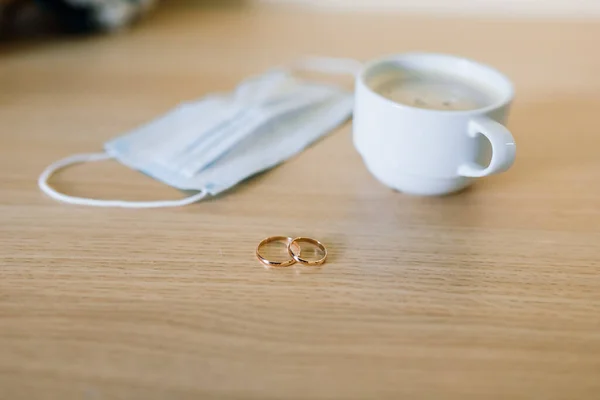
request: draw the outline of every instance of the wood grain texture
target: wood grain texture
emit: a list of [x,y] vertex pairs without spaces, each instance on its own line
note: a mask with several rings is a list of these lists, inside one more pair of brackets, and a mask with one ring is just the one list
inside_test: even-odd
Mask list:
[[[180,5],[156,14],[129,32],[101,37],[5,47],[0,64],[0,399],[333,399],[597,399],[600,393],[600,110],[600,24],[592,22],[431,19],[378,15],[289,13],[279,9],[210,8]],[[468,56],[496,66],[514,79],[518,94],[509,125],[518,143],[517,163],[509,173],[481,180],[469,191],[443,198],[416,198],[393,192],[373,179],[352,147],[349,123],[291,161],[244,184],[226,195],[184,208],[152,210],[98,209],[63,205],[42,196],[35,183],[46,164],[71,153],[98,151],[104,141],[169,109],[176,102],[231,87],[242,78],[308,53],[365,58],[412,50],[443,51]],[[69,193],[103,198],[162,199],[179,197],[180,193],[113,162],[71,167],[51,182]],[[330,260],[322,269],[264,270],[254,258],[254,247],[265,235],[312,235],[329,246]]]

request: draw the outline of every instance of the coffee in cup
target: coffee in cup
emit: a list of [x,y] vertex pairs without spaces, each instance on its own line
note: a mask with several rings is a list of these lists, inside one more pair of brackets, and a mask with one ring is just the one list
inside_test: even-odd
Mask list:
[[422,53],[411,53],[392,56],[368,63],[358,75],[356,82],[353,130],[353,140],[367,167],[382,183],[403,192],[422,195],[437,195],[451,193],[466,187],[476,178],[505,171],[513,164],[516,152],[515,142],[511,134],[504,126],[513,96],[513,87],[509,79],[491,67],[466,59],[449,55]]

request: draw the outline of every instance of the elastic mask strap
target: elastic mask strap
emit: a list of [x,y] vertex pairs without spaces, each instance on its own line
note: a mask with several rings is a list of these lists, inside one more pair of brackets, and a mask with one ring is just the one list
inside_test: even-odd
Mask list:
[[201,191],[189,197],[177,200],[157,201],[134,201],[112,200],[103,200],[86,198],[67,195],[56,191],[55,189],[48,185],[49,178],[57,171],[67,166],[78,163],[100,161],[113,158],[105,153],[89,153],[87,154],[77,154],[55,162],[50,165],[43,171],[38,180],[38,184],[40,188],[45,194],[54,199],[62,202],[71,204],[101,207],[143,208],[175,207],[188,205],[204,198],[208,193]]
[[348,74],[357,76],[364,66],[360,61],[354,59],[325,57],[311,57],[303,58],[291,64],[291,68],[295,70],[302,70],[333,74]]

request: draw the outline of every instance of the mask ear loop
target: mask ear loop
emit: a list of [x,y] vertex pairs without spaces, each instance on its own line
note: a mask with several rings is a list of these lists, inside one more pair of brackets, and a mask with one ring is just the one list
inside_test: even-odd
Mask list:
[[48,184],[49,178],[59,170],[73,164],[88,162],[94,162],[114,158],[106,153],[87,153],[85,154],[77,154],[57,161],[48,166],[42,173],[38,179],[38,185],[43,192],[50,197],[58,201],[70,204],[103,207],[142,208],[176,207],[188,205],[198,201],[207,196],[207,192],[201,191],[191,196],[177,200],[155,201],[136,201],[114,200],[105,200],[93,199],[68,195],[57,191]]

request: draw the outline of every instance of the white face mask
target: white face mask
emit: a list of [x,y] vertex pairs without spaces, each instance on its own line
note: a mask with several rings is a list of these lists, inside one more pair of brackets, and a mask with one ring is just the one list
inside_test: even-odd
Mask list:
[[[232,94],[210,95],[198,101],[183,104],[161,117],[105,144],[105,153],[74,155],[50,165],[41,175],[38,182],[43,192],[57,200],[74,204],[97,206],[140,208],[180,206],[193,203],[209,195],[215,195],[229,189],[248,177],[270,168],[301,152],[304,148],[342,123],[351,115],[354,100],[351,93],[337,86],[299,80],[288,69],[277,69],[242,82]],[[47,181],[54,172],[73,163],[103,160],[112,158],[178,189],[198,191],[195,195],[179,200],[140,202],[114,200],[100,200],[76,197],[60,193],[48,185]],[[350,60],[315,59],[298,65],[303,69],[312,69],[328,72],[356,72],[360,64]]]

